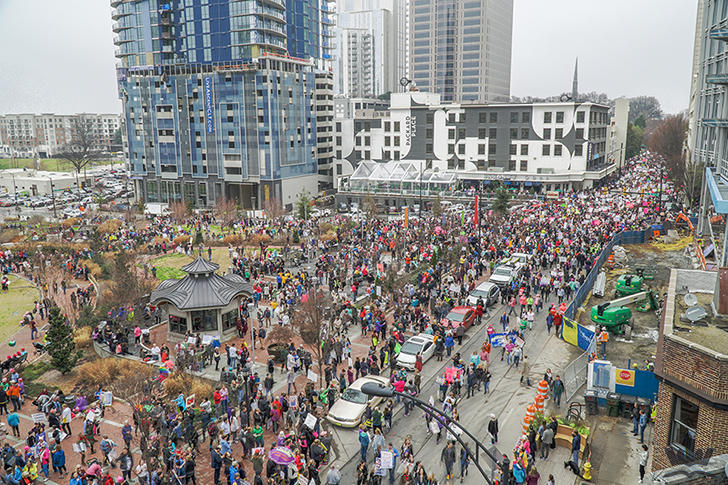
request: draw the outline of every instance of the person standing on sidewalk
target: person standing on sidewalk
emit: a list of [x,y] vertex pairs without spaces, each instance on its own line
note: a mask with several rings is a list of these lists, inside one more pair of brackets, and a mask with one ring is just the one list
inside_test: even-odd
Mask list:
[[644,445],[644,434],[647,423],[647,417],[643,408],[640,412],[639,422],[640,428],[640,443]]
[[530,363],[526,354],[521,363],[522,366],[520,383],[523,383],[525,377],[527,387],[531,386],[529,373],[530,371]]
[[498,442],[498,421],[495,414],[490,414],[490,421],[488,425],[488,431],[491,436],[491,444],[494,444]]
[[554,440],[554,431],[551,427],[547,426],[543,431],[542,440],[542,444],[540,450],[540,456],[543,460],[547,460],[550,452],[551,446]]
[[642,483],[644,478],[645,472],[645,468],[647,464],[648,456],[649,454],[647,445],[643,444],[642,446],[642,450],[640,457],[640,463],[639,467],[640,477],[638,483]]

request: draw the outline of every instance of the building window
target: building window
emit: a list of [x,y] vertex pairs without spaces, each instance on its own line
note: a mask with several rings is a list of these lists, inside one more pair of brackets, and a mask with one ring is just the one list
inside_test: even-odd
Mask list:
[[465,146],[466,145],[462,144],[458,146],[458,152],[460,155],[464,155],[465,153]]
[[542,148],[542,155],[545,156],[549,156],[550,154],[550,145],[546,144],[544,144]]
[[400,160],[400,153],[399,151],[395,151],[394,154],[394,160]]
[[361,144],[361,138],[362,137],[358,136],[356,137],[355,138],[355,145],[360,146]]
[[179,317],[174,315],[169,315],[168,319],[169,323],[169,331],[174,333],[183,334],[187,333],[187,319],[183,317]]
[[490,113],[490,123],[497,123],[498,121],[498,113],[496,112],[492,112],[494,113]]
[[579,144],[574,147],[574,156],[583,156],[583,145]]
[[390,146],[391,140],[392,139],[388,136],[384,138],[384,145],[386,146]]
[[238,317],[239,310],[237,309],[232,310],[232,311],[222,314],[222,321],[223,331],[227,330],[236,326],[236,321]]
[[528,145],[524,145],[526,144],[522,145],[521,144],[520,150],[520,154],[523,155],[528,155]]
[[391,126],[391,122],[387,121],[385,121],[384,126],[384,131],[386,132],[390,132]]
[[577,112],[576,122],[579,123],[584,123],[585,117],[585,113],[582,111],[578,111],[580,112]]
[[510,160],[509,163],[508,171],[512,171],[510,172],[516,171],[516,161],[514,160]]
[[563,123],[564,121],[564,112],[558,111],[560,112],[556,112],[556,123]]
[[486,129],[484,128],[480,128],[478,131],[478,139],[484,140],[486,137]]
[[530,129],[528,128],[522,128],[521,131],[521,139],[527,140],[530,136]]
[[585,138],[584,137],[584,129],[582,128],[577,128],[575,132],[575,136],[577,140]]
[[455,139],[455,129],[449,129],[448,132],[448,139],[453,140]]
[[561,128],[556,128],[555,131],[555,139],[562,139],[563,137],[563,129]]
[[337,164],[337,175],[342,175],[343,173],[343,168],[342,164]]
[[216,331],[218,330],[217,321],[217,310],[200,310],[200,311],[191,311],[192,325],[192,332]]
[[697,436],[697,431],[699,407],[692,403],[678,396],[674,396],[675,400],[673,409],[673,413],[669,444],[684,451],[691,457],[694,455]]
[[524,171],[524,172],[528,170],[528,164],[527,160],[521,160],[520,163],[520,171]]
[[518,129],[516,128],[511,128],[509,131],[509,136],[511,140],[515,140],[518,139]]
[[561,156],[562,154],[562,145],[559,144],[554,146],[554,156]]
[[517,112],[511,112],[510,115],[510,122],[513,124],[518,122],[519,117]]
[[549,128],[544,128],[543,133],[543,139],[546,140],[550,140],[551,138],[551,129]]
[[496,144],[489,144],[489,155],[496,155],[497,151],[496,146]]
[[489,131],[489,138],[493,140],[497,139],[497,129],[495,128],[490,128]]
[[479,144],[478,147],[478,154],[480,155],[484,155],[485,153],[485,145],[483,144]]
[[522,115],[522,123],[526,124],[529,123],[530,123],[530,112],[523,112]]
[[364,126],[364,130],[367,131],[371,131],[371,122],[365,122]]
[[433,124],[434,122],[434,114],[432,113],[427,113],[426,116],[426,123],[429,124]]
[[336,132],[341,132],[341,124],[342,123],[338,122],[336,124]]
[[494,160],[489,160],[488,163],[488,167],[495,167],[496,165],[496,161]]
[[393,145],[396,147],[400,146],[400,137],[398,136],[394,136],[393,139]]
[[486,123],[487,121],[487,113],[485,113],[481,112],[480,114],[479,112],[479,123],[482,124]]
[[510,145],[509,148],[509,154],[512,155],[517,155],[517,145]]
[[449,122],[453,123],[456,122],[456,114],[454,113],[450,113],[448,117],[449,118]]
[[458,131],[458,139],[460,139],[461,140],[466,138],[466,131],[464,128],[460,128]]
[[383,154],[384,154],[383,157],[384,160],[390,160],[391,158],[391,152],[389,151],[384,151]]
[[338,159],[342,159],[342,155],[343,155],[341,150],[337,150],[336,153],[336,158]]
[[427,128],[426,131],[426,138],[431,140],[434,136],[434,132],[433,128]]
[[552,121],[552,113],[550,112],[544,112],[544,123],[551,123]]
[[455,153],[454,146],[453,144],[449,144],[448,147],[448,154],[453,154]]
[[433,153],[433,144],[431,143],[427,143],[426,146],[426,154],[430,155],[431,154]]
[[369,147],[371,144],[370,136],[365,136],[364,141],[364,145],[367,147]]

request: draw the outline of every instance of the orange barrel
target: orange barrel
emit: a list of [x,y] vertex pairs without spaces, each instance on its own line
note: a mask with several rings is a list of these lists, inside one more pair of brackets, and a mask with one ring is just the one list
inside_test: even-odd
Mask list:
[[535,414],[536,410],[536,407],[532,404],[531,404],[526,407],[526,416],[533,418]]
[[543,380],[539,382],[538,389],[538,395],[540,395],[546,398],[548,394],[548,382],[549,381]]
[[536,412],[543,413],[544,411],[544,405],[545,399],[543,395],[537,394],[535,398],[535,404]]
[[525,416],[523,422],[523,433],[524,435],[528,433],[530,424],[533,420],[533,417],[529,416]]

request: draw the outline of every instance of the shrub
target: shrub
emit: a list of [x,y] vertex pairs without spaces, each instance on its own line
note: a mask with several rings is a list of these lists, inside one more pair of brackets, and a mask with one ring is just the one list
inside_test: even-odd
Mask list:
[[204,243],[204,237],[202,233],[202,232],[197,231],[195,238],[194,243],[195,246],[199,246],[199,245]]
[[121,227],[122,221],[118,219],[111,219],[106,221],[99,225],[96,229],[98,233],[103,234],[109,234],[117,232],[120,227]]
[[191,237],[190,235],[183,235],[179,236],[174,239],[174,243],[179,246],[181,246],[186,244],[190,241]]
[[152,367],[143,363],[126,359],[112,358],[96,359],[98,360],[81,365],[77,370],[79,379],[86,385],[93,388],[100,386],[108,386],[117,380],[121,381],[142,375],[152,377],[155,373]]
[[3,229],[0,232],[0,244],[8,243],[13,242],[14,239],[19,235],[19,231],[16,229]]
[[164,387],[168,396],[175,398],[180,394],[187,396],[194,394],[198,404],[204,397],[212,398],[214,390],[212,385],[200,379],[196,378],[185,372],[173,372],[164,382]]
[[74,217],[62,221],[61,225],[64,229],[68,229],[75,226],[79,224],[79,219]]
[[156,236],[153,240],[153,244],[157,244],[168,243],[170,242],[168,238],[159,236]]
[[243,243],[244,239],[242,235],[236,234],[232,234],[224,236],[223,241],[224,245],[228,245],[232,244],[234,246],[239,246]]
[[74,333],[74,339],[77,348],[90,348],[92,344],[91,331],[91,326],[84,326],[76,329]]

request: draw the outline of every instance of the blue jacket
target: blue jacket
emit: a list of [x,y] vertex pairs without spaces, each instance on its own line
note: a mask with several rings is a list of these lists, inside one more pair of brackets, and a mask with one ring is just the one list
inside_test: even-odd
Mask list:
[[65,454],[65,452],[61,449],[53,453],[52,458],[52,465],[55,467],[61,467],[65,466],[66,459]]
[[11,413],[8,417],[7,419],[8,423],[11,427],[14,426],[18,426],[19,424],[19,416],[15,413]]

